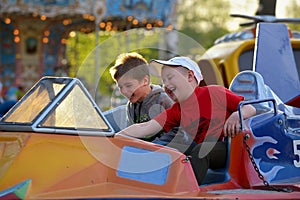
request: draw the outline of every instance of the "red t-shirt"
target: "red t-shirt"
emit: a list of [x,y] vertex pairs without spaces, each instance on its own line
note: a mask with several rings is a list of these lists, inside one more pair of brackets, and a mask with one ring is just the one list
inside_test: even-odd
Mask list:
[[180,126],[193,138],[196,143],[201,143],[207,135],[209,135],[219,139],[219,140],[223,139],[223,130],[224,124],[226,120],[231,114],[233,112],[237,111],[238,105],[244,98],[235,94],[229,90],[222,86],[214,85],[202,87],[197,87],[194,92],[189,98],[182,102],[173,104],[173,106],[160,114],[154,118],[163,128],[165,132],[168,132],[171,128]]

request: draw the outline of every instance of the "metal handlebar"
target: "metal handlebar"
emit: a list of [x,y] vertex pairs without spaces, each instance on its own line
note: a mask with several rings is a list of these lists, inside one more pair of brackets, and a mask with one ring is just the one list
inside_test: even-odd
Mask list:
[[278,115],[277,114],[277,107],[276,100],[272,98],[266,98],[268,99],[256,100],[244,101],[239,103],[238,108],[239,115],[240,121],[240,126],[242,131],[244,128],[243,124],[242,111],[242,106],[250,104],[256,104],[260,103],[267,102],[271,101],[273,103],[274,111],[274,116]]

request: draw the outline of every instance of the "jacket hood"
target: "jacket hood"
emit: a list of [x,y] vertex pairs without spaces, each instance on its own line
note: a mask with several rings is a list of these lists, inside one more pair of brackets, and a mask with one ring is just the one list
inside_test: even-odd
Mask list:
[[137,102],[133,104],[129,102],[128,103],[127,109],[128,117],[128,125],[130,125],[134,123],[138,123],[148,121],[160,113],[167,108],[171,107],[173,103],[169,96],[165,93],[164,89],[160,86],[151,84],[150,86],[151,88],[151,92],[144,98],[142,102]]

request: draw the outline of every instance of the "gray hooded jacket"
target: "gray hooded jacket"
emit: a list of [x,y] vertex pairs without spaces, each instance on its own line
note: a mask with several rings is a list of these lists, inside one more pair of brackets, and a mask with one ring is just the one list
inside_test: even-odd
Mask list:
[[[150,93],[146,96],[142,102],[132,103],[128,102],[127,107],[127,126],[131,125],[135,123],[140,123],[148,121],[152,119],[166,109],[172,106],[174,102],[165,92],[163,88],[157,85],[150,85],[151,89],[152,89]],[[171,142],[175,144],[183,144],[188,147],[192,142],[188,135],[183,130],[178,127],[172,129],[167,133],[161,132],[149,138],[145,138],[146,140],[151,141],[158,144],[167,145]]]
[[150,86],[151,88],[151,92],[146,96],[142,102],[130,103],[129,101],[127,104],[127,126],[131,125],[135,123],[140,123],[148,121],[152,119],[164,110],[172,106],[174,102],[170,99],[170,98],[165,92],[163,88],[158,85],[154,85],[152,84]]

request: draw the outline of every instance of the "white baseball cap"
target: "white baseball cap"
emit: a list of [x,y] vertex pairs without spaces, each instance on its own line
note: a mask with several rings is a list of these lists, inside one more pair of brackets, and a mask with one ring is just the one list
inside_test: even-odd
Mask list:
[[198,83],[199,84],[203,78],[200,68],[197,63],[192,60],[188,57],[174,57],[167,61],[161,60],[151,60],[149,64],[150,64],[150,73],[154,75],[155,76],[161,76],[161,70],[163,66],[163,65],[172,66],[181,66],[193,71],[195,77]]

